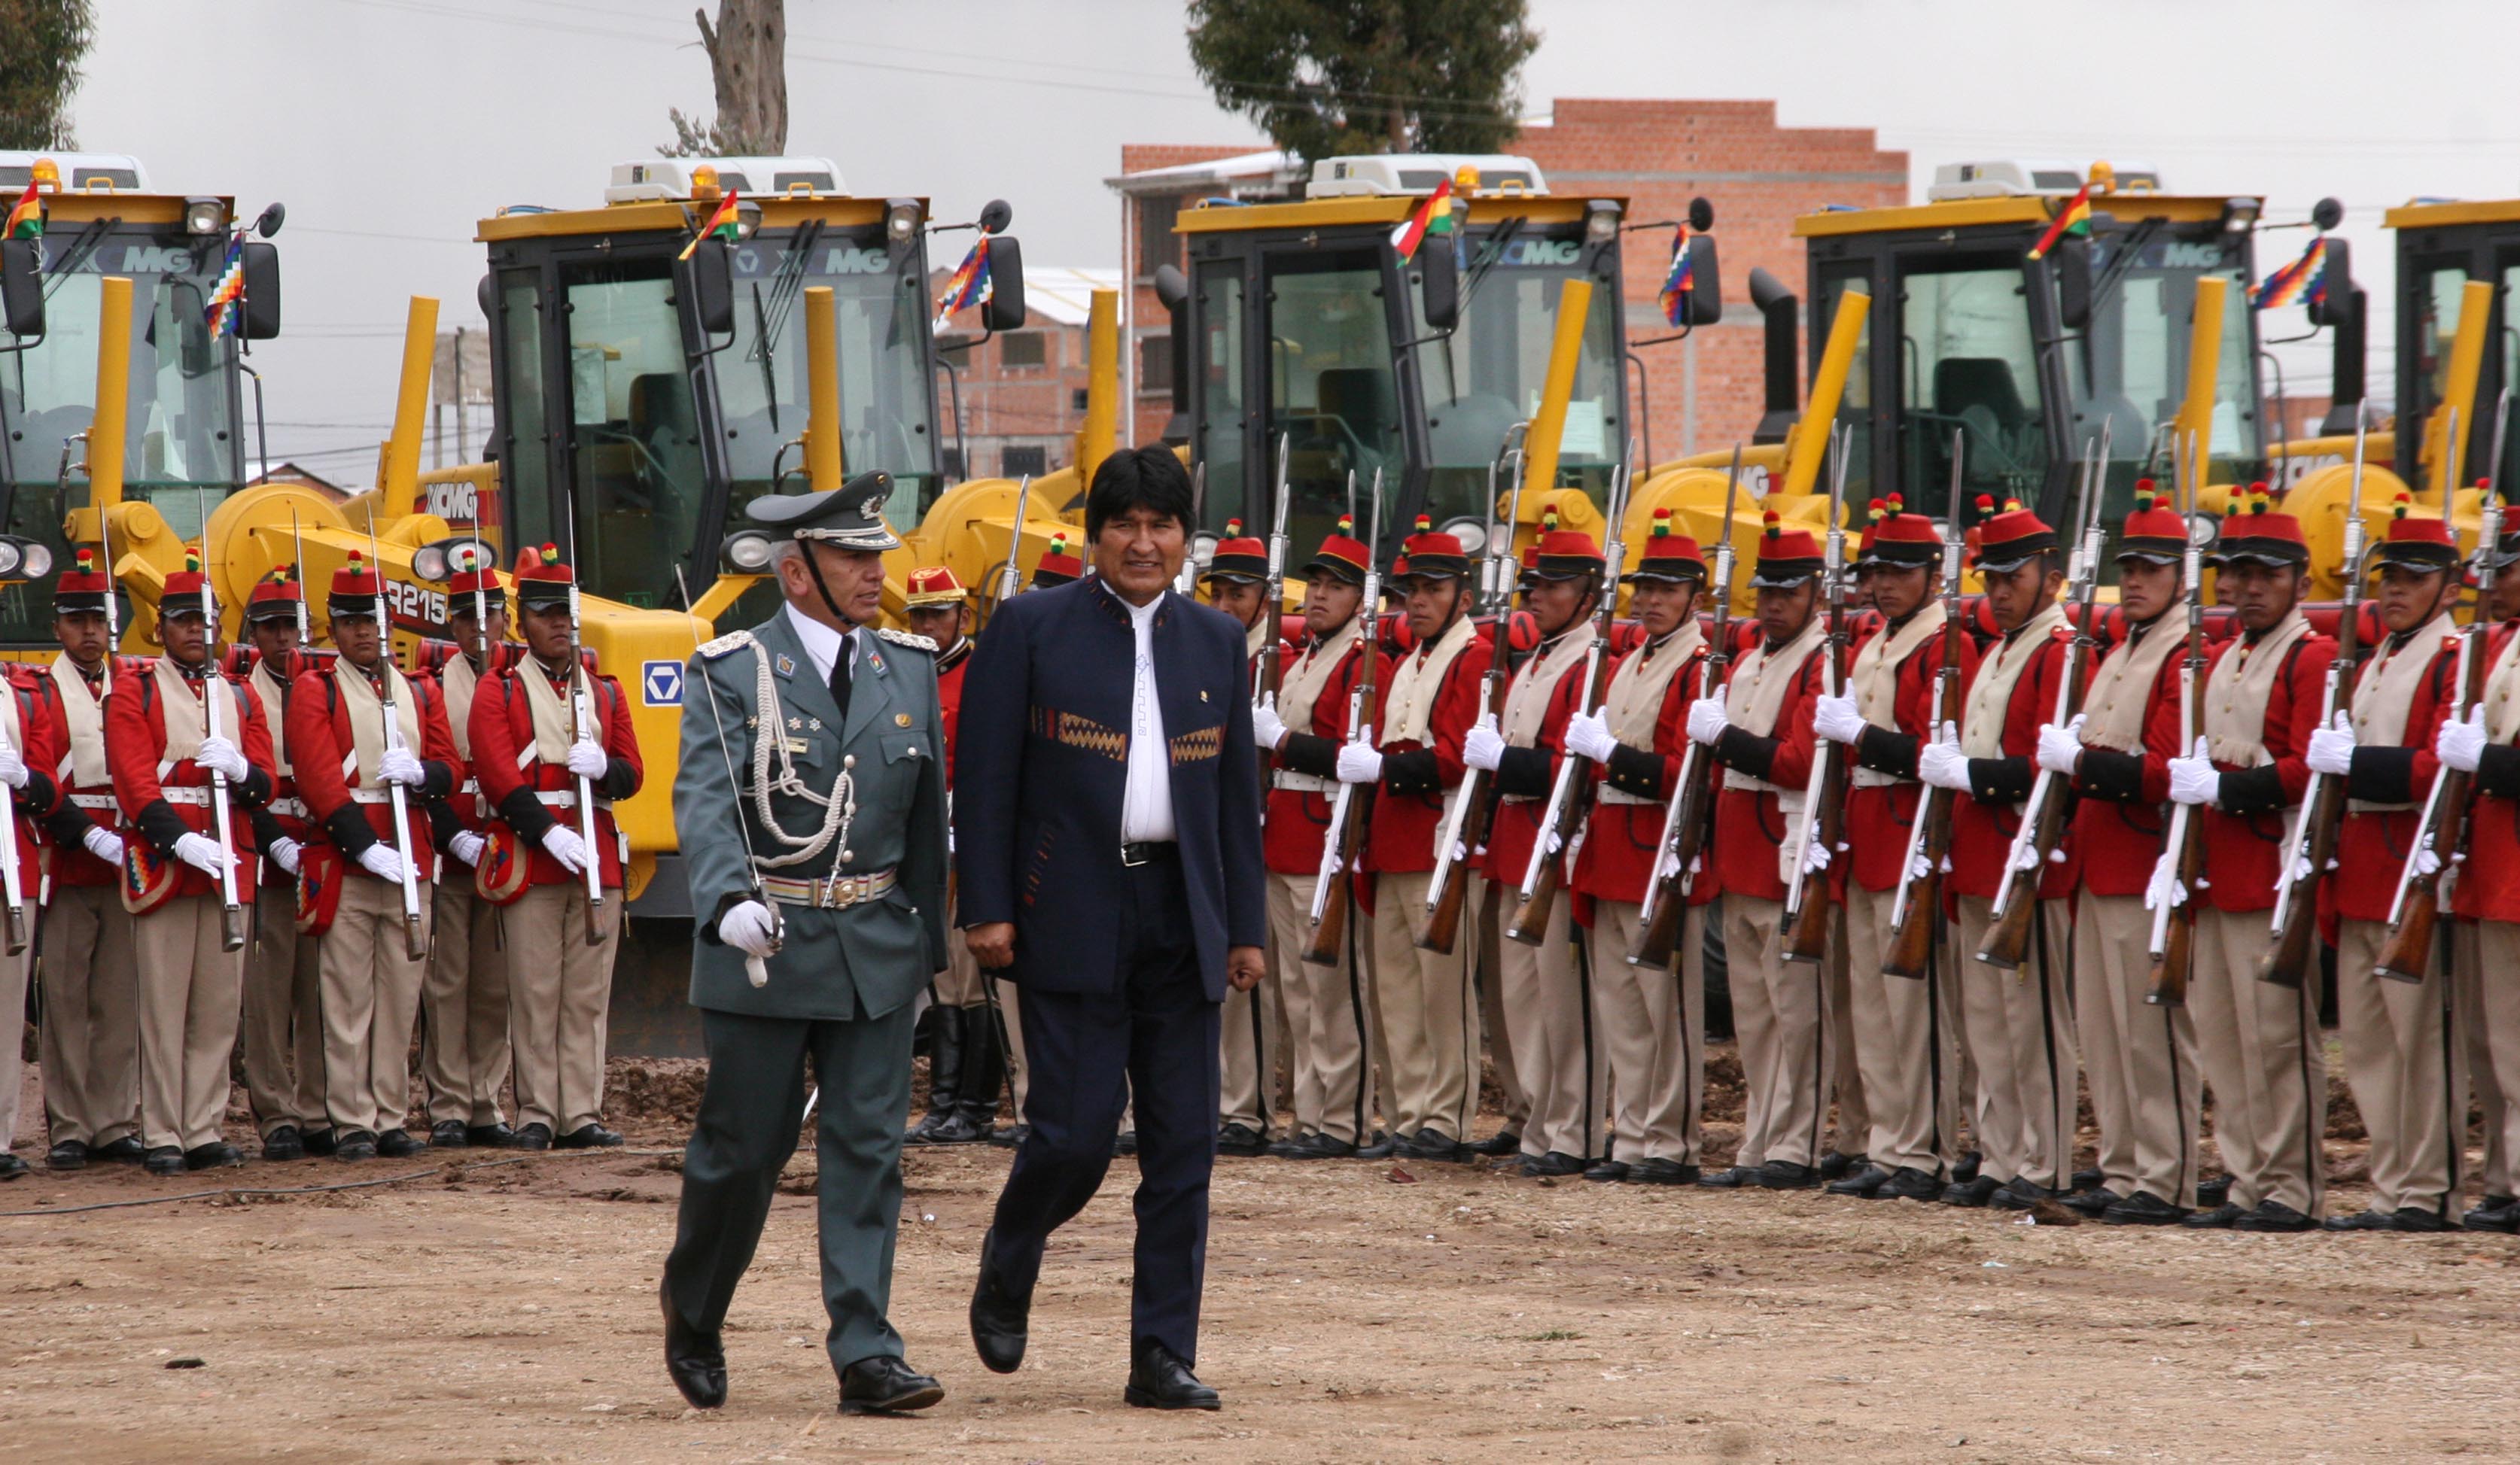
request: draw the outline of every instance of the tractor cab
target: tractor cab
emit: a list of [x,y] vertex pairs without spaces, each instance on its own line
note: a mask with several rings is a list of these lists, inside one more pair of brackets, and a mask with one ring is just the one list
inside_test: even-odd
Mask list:
[[[2489,475],[2505,484],[2520,459],[2520,440],[2506,443],[2502,465],[2492,464],[2490,413],[2501,390],[2520,384],[2520,338],[2512,334],[2508,298],[2520,279],[2520,200],[2478,202],[2421,199],[2386,212],[2385,223],[2396,232],[2398,431],[2394,443],[2397,471],[2408,482],[2435,492],[2438,478],[2463,486]],[[2456,442],[2446,455],[2440,438],[2454,429],[2445,406],[2457,408]],[[2484,308],[2482,331],[2466,330],[2471,305]],[[2455,462],[2455,471],[2436,475],[2432,466]]]
[[[138,160],[122,155],[0,153],[0,531],[65,554],[65,517],[91,505],[91,467],[118,482],[108,494],[151,507],[144,518],[172,546],[199,535],[204,515],[248,480],[256,467],[240,392],[240,343],[278,334],[281,303],[277,248],[264,241],[281,227],[279,204],[242,226],[230,197],[156,194]],[[0,591],[0,651],[52,647],[50,598],[37,586],[14,584]],[[112,445],[97,441],[101,362],[124,376],[125,393],[110,410],[119,428]],[[104,337],[106,281],[111,277],[130,281],[129,305],[112,341]],[[220,305],[221,282],[233,277],[243,295]]]
[[[1923,204],[1875,209],[1832,208],[1797,218],[1793,232],[1806,241],[1815,320],[1829,319],[1848,290],[1868,292],[1872,302],[1839,399],[1837,421],[1854,432],[1847,481],[1851,504],[1898,493],[1907,507],[1965,530],[1980,519],[1979,499],[2017,499],[2056,523],[2068,512],[2082,462],[2105,430],[2109,450],[2101,517],[2114,525],[2131,507],[2135,479],[2149,473],[2168,483],[2193,442],[2207,481],[2248,481],[2264,468],[2256,329],[2247,301],[2258,199],[2168,196],[2151,170],[2004,160],[1941,166]],[[2214,359],[2190,373],[2192,326],[2202,280],[2225,281]],[[2070,226],[2034,258],[2033,250],[2060,220]],[[1962,444],[1956,503],[1952,456],[1955,433]],[[1815,330],[1810,356],[1817,379],[1823,340]],[[2070,227],[2085,200],[2089,221]]]

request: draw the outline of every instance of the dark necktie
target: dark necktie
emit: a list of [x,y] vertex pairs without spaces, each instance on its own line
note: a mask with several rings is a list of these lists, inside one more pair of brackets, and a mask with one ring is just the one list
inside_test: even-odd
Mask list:
[[835,656],[830,682],[830,690],[832,699],[844,722],[849,710],[851,689],[850,642],[845,637]]

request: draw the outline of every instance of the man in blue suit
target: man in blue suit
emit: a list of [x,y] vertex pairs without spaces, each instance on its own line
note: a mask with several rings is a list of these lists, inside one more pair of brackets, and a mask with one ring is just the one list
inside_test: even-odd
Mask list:
[[1102,1182],[1121,1110],[1133,1093],[1140,1168],[1128,1402],[1141,1407],[1217,1409],[1219,1396],[1193,1376],[1219,1090],[1219,1009],[1228,986],[1248,992],[1264,973],[1265,891],[1242,626],[1169,590],[1185,557],[1193,499],[1186,471],[1167,449],[1116,452],[1095,473],[1086,503],[1092,576],[999,606],[967,673],[957,759],[959,911],[974,955],[1021,988],[1020,1023],[1033,1075],[1023,1117],[1029,1125],[985,1238],[969,1322],[982,1362],[1001,1373],[1020,1366],[1032,1293],[1050,1233],[1084,1208]]

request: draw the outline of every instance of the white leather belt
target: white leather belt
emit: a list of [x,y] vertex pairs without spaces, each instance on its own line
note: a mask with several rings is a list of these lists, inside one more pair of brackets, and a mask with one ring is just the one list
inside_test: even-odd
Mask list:
[[72,806],[83,809],[112,811],[117,809],[118,802],[114,795],[108,794],[73,794],[69,796]]
[[1500,796],[1501,802],[1507,804],[1517,804],[1535,802],[1540,799],[1540,795],[1507,793]]
[[1881,787],[1904,783],[1914,783],[1918,781],[1875,769],[1858,766],[1851,769],[1851,786],[1858,788]]
[[[558,790],[554,791],[536,791],[535,796],[538,801],[549,807],[575,809],[576,797],[573,790]],[[594,803],[599,810],[609,810],[612,806],[612,800],[599,796]]]
[[[392,784],[379,787],[356,787],[348,790],[351,800],[357,803],[375,805],[391,803]],[[417,802],[420,796],[417,790],[408,790],[410,800]]]
[[1614,805],[1663,805],[1665,800],[1641,795],[1609,785],[1605,782],[1597,791],[1596,797],[1599,803]]
[[311,817],[307,806],[301,798],[291,797],[274,799],[266,806],[273,815],[303,820]]
[[208,807],[212,801],[213,790],[207,787],[194,786],[161,788],[161,796],[167,803]]
[[1276,789],[1292,790],[1310,792],[1328,792],[1335,788],[1335,780],[1313,775],[1289,771],[1279,771],[1272,774],[1271,786]]
[[887,894],[897,883],[896,870],[888,869],[862,875],[834,875],[820,879],[797,879],[769,876],[762,877],[763,891],[770,899],[782,904],[812,909],[841,910]]

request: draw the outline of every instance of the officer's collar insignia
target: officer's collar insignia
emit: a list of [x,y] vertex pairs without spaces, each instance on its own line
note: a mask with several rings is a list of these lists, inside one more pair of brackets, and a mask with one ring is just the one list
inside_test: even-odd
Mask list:
[[867,657],[872,668],[878,672],[885,670],[885,665],[879,653],[870,647],[866,652]]
[[795,670],[795,662],[787,654],[783,652],[776,655],[775,668],[778,674],[784,678],[792,677]]

